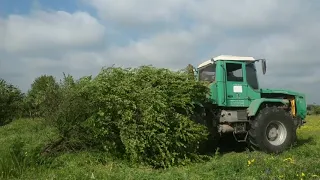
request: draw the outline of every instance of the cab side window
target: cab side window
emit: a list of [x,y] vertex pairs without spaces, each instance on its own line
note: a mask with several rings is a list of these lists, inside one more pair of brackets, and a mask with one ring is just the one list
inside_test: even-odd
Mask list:
[[227,81],[243,82],[243,75],[242,64],[230,63],[226,63],[227,77]]

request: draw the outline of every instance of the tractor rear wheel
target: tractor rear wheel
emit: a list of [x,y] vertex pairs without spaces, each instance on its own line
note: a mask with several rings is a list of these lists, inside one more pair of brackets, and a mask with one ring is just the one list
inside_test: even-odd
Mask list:
[[296,139],[296,127],[294,123],[294,120],[290,114],[284,110],[277,107],[267,107],[262,109],[254,120],[250,122],[251,128],[249,131],[248,141],[249,145],[254,149],[263,151],[269,153],[280,153],[291,147]]

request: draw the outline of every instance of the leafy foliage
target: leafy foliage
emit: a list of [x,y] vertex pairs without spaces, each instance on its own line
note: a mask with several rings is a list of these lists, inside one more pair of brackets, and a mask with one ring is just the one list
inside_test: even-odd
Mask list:
[[43,117],[45,113],[51,113],[47,111],[49,111],[56,107],[57,105],[55,102],[56,99],[59,86],[54,77],[46,75],[42,75],[34,80],[33,85],[32,83],[31,88],[27,94],[25,101],[26,107],[25,111],[27,111],[29,116],[34,117],[32,118],[39,117]]
[[[87,120],[93,113],[94,108],[90,104],[88,98],[90,91],[86,88],[91,82],[91,77],[84,77],[77,81],[70,75],[64,77],[64,80],[60,84],[58,94],[56,98],[56,109],[46,116],[46,119],[51,121],[58,130],[61,138],[54,144],[51,146],[54,147],[62,144],[66,147],[58,147],[62,150],[66,150],[65,148],[69,149],[70,147],[78,149],[81,148],[88,148],[92,145],[90,137],[94,135],[86,129],[83,125]],[[50,147],[47,148],[50,150]]]
[[19,89],[11,84],[8,83],[2,79],[0,79],[0,126],[6,124],[10,122],[15,118],[20,117],[21,115],[23,104],[23,95]]
[[320,113],[320,106],[315,104],[312,104],[311,106],[311,104],[307,106],[308,115],[319,115]]
[[70,76],[66,77],[61,85],[60,91],[61,99],[58,110],[50,117],[55,123],[58,128],[63,141],[63,146],[70,148],[94,148],[103,149],[119,157],[126,158],[132,162],[137,162],[146,163],[158,167],[167,167],[173,165],[183,164],[188,161],[196,160],[200,158],[198,151],[199,144],[207,139],[208,132],[205,126],[196,123],[189,118],[194,114],[193,107],[193,102],[201,102],[206,101],[206,95],[208,92],[208,88],[199,82],[188,80],[188,74],[184,72],[173,72],[166,69],[159,69],[148,66],[144,66],[136,69],[108,68],[104,68],[96,78],[86,77],[76,81]]

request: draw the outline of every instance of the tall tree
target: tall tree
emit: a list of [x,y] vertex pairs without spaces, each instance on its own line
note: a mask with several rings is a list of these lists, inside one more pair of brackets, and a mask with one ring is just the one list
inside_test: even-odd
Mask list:
[[51,102],[56,98],[53,96],[57,95],[57,91],[59,87],[59,85],[56,81],[54,77],[50,75],[43,75],[35,79],[31,86],[31,89],[28,91],[26,99],[26,103],[28,104],[28,108],[29,114],[33,117],[42,117],[45,112],[48,111],[48,106],[52,106],[52,107],[56,106]]

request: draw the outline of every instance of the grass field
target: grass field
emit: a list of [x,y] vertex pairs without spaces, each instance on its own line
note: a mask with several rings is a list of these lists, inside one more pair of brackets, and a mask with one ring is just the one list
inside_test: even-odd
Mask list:
[[320,116],[308,116],[306,125],[298,130],[298,142],[295,147],[280,155],[269,155],[258,152],[249,152],[244,150],[241,152],[217,152],[210,161],[181,167],[176,167],[163,170],[154,170],[148,167],[130,165],[124,161],[114,160],[98,152],[88,152],[64,154],[54,158],[48,159],[43,159],[32,154],[34,150],[49,142],[55,138],[56,134],[55,130],[45,125],[43,120],[39,119],[34,120],[28,119],[17,120],[10,124],[0,128],[0,151],[1,155],[0,164],[0,179],[112,179],[116,180],[129,179],[157,179],[161,180],[186,179],[194,180],[207,179],[269,179],[320,179]]

